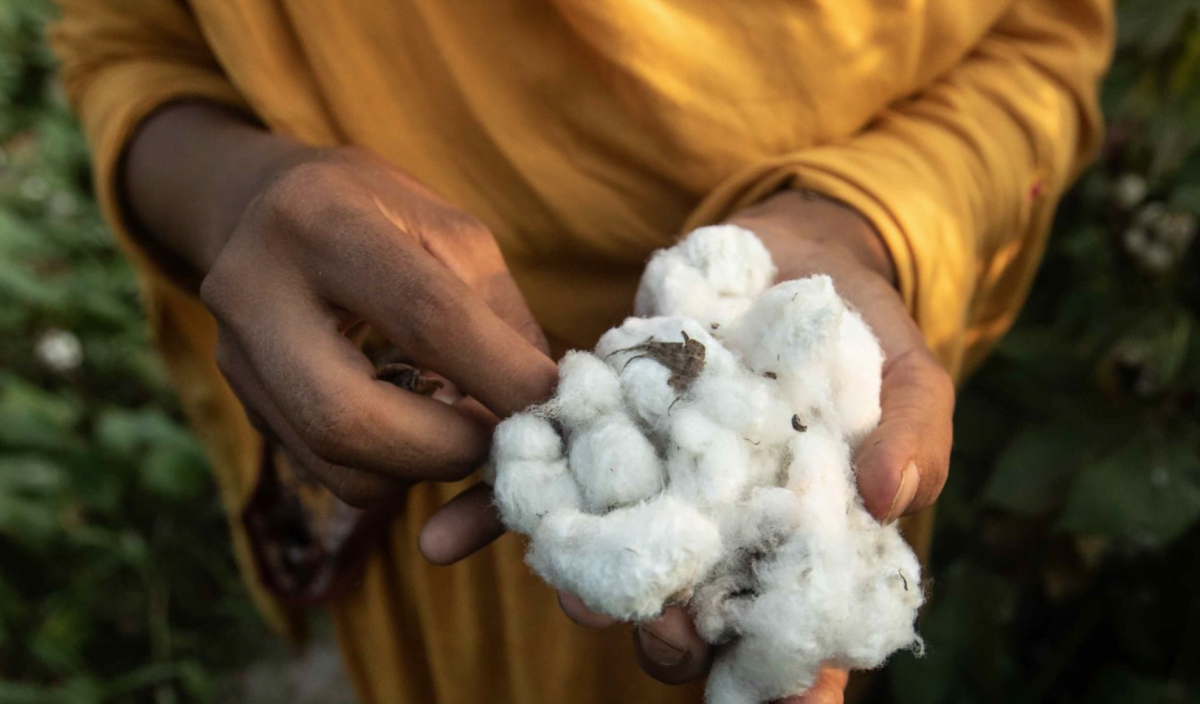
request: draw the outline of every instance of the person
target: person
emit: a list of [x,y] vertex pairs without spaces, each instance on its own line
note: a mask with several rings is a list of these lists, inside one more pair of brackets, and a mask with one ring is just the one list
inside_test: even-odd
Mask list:
[[[570,348],[588,348],[627,312],[648,253],[700,225],[732,221],[760,234],[786,279],[824,271],[875,330],[886,353],[882,421],[854,458],[863,501],[880,520],[904,519],[905,534],[923,552],[949,458],[954,388],[1010,326],[1029,288],[1058,201],[1102,139],[1096,86],[1111,54],[1113,16],[1108,0],[933,0],[917,3],[829,0],[777,3],[706,0],[565,0],[282,2],[275,0],[60,0],[62,15],[52,34],[66,91],[89,135],[99,202],[139,272],[146,309],[189,419],[207,448],[230,516],[235,551],[262,609],[284,631],[295,627],[295,603],[319,603],[331,613],[350,678],[362,702],[696,702],[711,650],[699,640],[680,606],[630,632],[590,613],[571,595],[556,596],[523,566],[521,540],[501,532],[486,489],[473,480],[497,420],[548,397],[556,381],[555,358]],[[829,669],[803,701],[841,701],[847,673]],[[460,394],[441,400],[414,392],[431,371]],[[384,377],[383,368],[404,370],[408,384]]]

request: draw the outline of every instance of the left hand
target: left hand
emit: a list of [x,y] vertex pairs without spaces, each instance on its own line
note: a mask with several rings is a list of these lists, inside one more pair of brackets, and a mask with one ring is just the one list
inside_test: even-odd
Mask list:
[[[879,340],[885,356],[881,393],[882,417],[879,426],[860,444],[854,459],[859,490],[868,510],[884,524],[933,504],[942,489],[948,472],[955,393],[953,380],[933,355],[896,288],[895,270],[882,240],[866,220],[847,206],[815,196],[788,190],[731,216],[728,222],[755,232],[771,253],[781,282],[821,273],[830,275],[839,294],[861,314]],[[712,658],[712,649],[697,634],[684,608],[673,606],[657,621],[640,625],[635,634],[636,657],[645,672],[667,683],[682,683],[704,675]],[[786,698],[785,704],[841,704],[848,677],[846,670],[824,669],[815,686],[802,696]],[[580,624],[595,627],[612,622],[589,612],[577,598],[565,597],[559,600],[567,614]]]

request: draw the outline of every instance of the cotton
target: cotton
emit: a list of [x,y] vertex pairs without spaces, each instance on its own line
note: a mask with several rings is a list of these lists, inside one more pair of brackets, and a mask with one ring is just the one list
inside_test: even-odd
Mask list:
[[527,561],[552,586],[578,595],[591,609],[630,622],[655,618],[670,601],[686,597],[701,637],[720,648],[707,687],[709,704],[758,704],[811,688],[822,663],[849,668],[875,668],[897,649],[921,645],[913,623],[923,600],[918,560],[894,527],[882,527],[866,511],[857,492],[851,459],[855,446],[879,423],[882,351],[864,320],[841,300],[828,276],[817,276],[770,286],[776,272],[769,255],[754,234],[734,226],[703,228],[652,257],[639,288],[637,316],[604,334],[593,353],[571,352],[561,361],[559,386],[552,400],[502,422],[497,431],[493,453],[497,504],[507,526],[531,537]]

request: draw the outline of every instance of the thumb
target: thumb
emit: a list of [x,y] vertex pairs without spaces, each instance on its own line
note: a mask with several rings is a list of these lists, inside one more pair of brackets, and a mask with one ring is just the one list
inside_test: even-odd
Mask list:
[[953,383],[949,375],[924,347],[918,347],[889,360],[884,367],[881,394],[882,414],[880,424],[861,444],[855,459],[859,489],[868,510],[878,519],[886,523],[931,504],[941,491],[947,476],[952,437],[952,427],[955,396]]

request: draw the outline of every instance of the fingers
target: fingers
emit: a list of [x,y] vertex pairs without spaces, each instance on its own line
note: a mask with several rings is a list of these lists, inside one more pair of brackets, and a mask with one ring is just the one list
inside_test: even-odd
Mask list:
[[881,394],[882,415],[880,425],[861,443],[855,458],[860,492],[867,508],[875,517],[886,523],[931,504],[940,493],[947,476],[953,431],[952,426],[955,397],[952,379],[923,346],[885,361]]
[[456,496],[439,509],[423,526],[418,539],[418,546],[426,560],[439,565],[448,565],[464,558],[489,544],[504,533],[505,528],[492,501],[492,490],[487,484],[477,483]]
[[640,667],[651,677],[668,684],[682,684],[695,679],[706,673],[710,666],[713,654],[711,647],[700,638],[687,611],[679,606],[668,606],[661,618],[640,624],[634,630],[635,656]]
[[[505,417],[548,398],[558,378],[554,362],[530,340],[536,325],[506,272],[492,271],[489,275],[475,274],[475,282],[491,299],[491,307],[457,275],[417,246],[397,246],[409,240],[402,234],[381,235],[353,237],[358,247],[333,248],[341,276],[322,280],[321,294],[337,305],[360,314],[417,363],[444,375],[498,416]],[[348,220],[347,228],[394,228],[393,222],[379,215],[365,216]],[[477,238],[471,245],[488,240]],[[327,260],[319,266],[332,266]],[[513,326],[520,326],[525,337]],[[496,313],[502,311],[507,320]]]
[[261,433],[278,441],[288,452],[289,456],[348,504],[357,508],[369,508],[382,506],[399,499],[409,483],[387,476],[331,464],[321,459],[306,446],[275,405],[251,369],[237,342],[224,335],[218,345],[218,360],[223,373],[238,397],[242,401],[255,428]]
[[814,686],[805,694],[780,700],[775,704],[843,704],[845,696],[845,689],[849,679],[849,674],[847,670],[827,668],[823,668]]
[[546,356],[550,356],[549,344],[541,327],[536,321],[515,281],[504,264],[497,248],[495,254],[500,268],[494,270],[490,275],[481,278],[473,287],[482,297],[496,315]]
[[[313,455],[331,465],[366,469],[399,478],[453,480],[465,477],[488,453],[491,428],[443,403],[401,390],[373,378],[373,368],[359,350],[337,332],[336,319],[306,292],[282,284],[261,293],[248,314],[246,302],[224,300],[219,288],[207,291],[206,302],[226,321],[231,335],[245,355],[249,369],[242,374],[259,379],[262,388],[298,440]],[[261,413],[265,404],[259,402],[254,409]]]
[[606,628],[616,623],[616,619],[593,611],[586,606],[580,598],[573,594],[560,591],[557,596],[560,607],[567,616],[576,624],[589,629],[599,629]]
[[497,316],[544,354],[550,355],[548,343],[511,274],[493,236],[481,222],[446,203],[436,194],[393,166],[387,165],[390,178],[376,184],[381,191],[389,194],[394,201],[401,202],[412,200],[414,195],[426,202],[427,207],[400,213],[376,199],[375,208],[397,229],[415,237],[425,251],[462,281],[486,303]]

